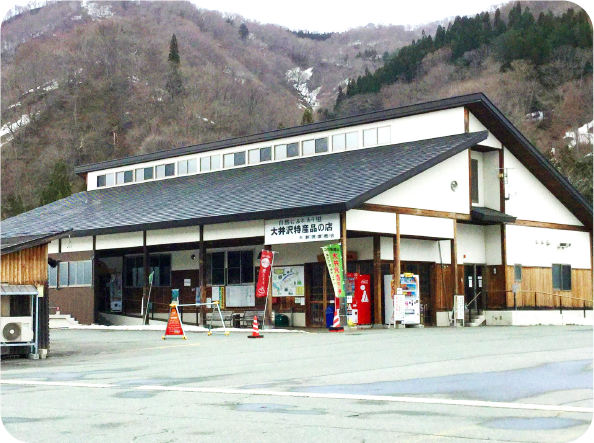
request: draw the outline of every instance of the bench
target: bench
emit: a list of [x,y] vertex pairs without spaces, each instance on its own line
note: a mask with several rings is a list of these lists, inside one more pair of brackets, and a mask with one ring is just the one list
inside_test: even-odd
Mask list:
[[224,326],[221,321],[218,311],[212,312],[206,312],[206,326],[208,326],[212,323],[213,326],[218,326],[222,327],[223,326],[231,328],[233,324],[233,317],[234,315],[232,311],[228,311],[222,310],[221,314],[223,318]]
[[245,311],[241,320],[241,325],[247,327],[252,327],[253,325],[253,320],[254,316],[257,316],[258,320],[258,324],[259,328],[261,328],[263,324],[264,315],[264,311],[255,311],[251,310],[253,311]]

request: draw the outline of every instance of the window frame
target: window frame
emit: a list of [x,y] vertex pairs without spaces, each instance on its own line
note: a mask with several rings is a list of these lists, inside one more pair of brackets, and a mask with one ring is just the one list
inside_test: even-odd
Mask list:
[[521,282],[522,280],[522,265],[520,264],[514,264],[514,281],[517,282]]
[[[552,264],[551,268],[552,272],[552,287],[554,291],[572,291],[572,269],[570,264]],[[559,275],[559,287],[555,287],[556,282],[555,281],[555,268],[557,267]],[[565,271],[569,270],[568,275],[568,282],[564,277]]]
[[[378,144],[378,134],[377,127],[373,128],[363,129],[363,147],[368,147],[377,146]],[[374,138],[376,140],[372,143],[373,139],[368,142],[366,140],[366,134],[374,134]]]
[[470,167],[470,182],[471,190],[470,189],[471,196],[471,204],[479,204],[480,197],[479,194],[479,163],[478,159],[471,158]]

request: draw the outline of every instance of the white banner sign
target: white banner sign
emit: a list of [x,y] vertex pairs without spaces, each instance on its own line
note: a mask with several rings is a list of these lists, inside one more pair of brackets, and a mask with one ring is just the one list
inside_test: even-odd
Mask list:
[[303,216],[279,219],[269,220],[265,220],[265,245],[278,244],[308,242],[330,240],[337,240],[341,238],[340,215],[336,213],[331,214],[308,216]]
[[394,300],[394,321],[403,321],[405,318],[405,296],[401,287],[396,288],[396,292]]
[[456,320],[464,320],[465,316],[464,295],[456,295]]

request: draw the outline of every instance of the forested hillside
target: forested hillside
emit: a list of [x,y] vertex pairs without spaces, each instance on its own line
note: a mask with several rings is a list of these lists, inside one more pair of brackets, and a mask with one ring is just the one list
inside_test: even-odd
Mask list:
[[[296,125],[309,121],[309,115],[318,120],[479,91],[485,92],[544,153],[555,149],[553,158],[584,194],[591,193],[591,137],[576,137],[575,147],[565,135],[592,121],[592,28],[587,16],[578,10],[567,12],[567,2],[529,2],[530,8],[509,3],[498,12],[434,23],[413,30],[400,26],[368,26],[341,33],[316,34],[248,21],[243,17],[198,9],[188,2],[56,2],[12,16],[2,23],[2,216],[7,217],[84,188],[84,183],[72,173],[77,165]],[[541,52],[530,49],[537,40],[530,32],[543,24],[551,29],[540,28],[543,44]],[[507,51],[511,37],[524,39],[523,50]]]

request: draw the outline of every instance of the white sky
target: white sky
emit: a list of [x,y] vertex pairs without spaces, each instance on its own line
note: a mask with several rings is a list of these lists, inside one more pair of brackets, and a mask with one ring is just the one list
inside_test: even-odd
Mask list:
[[479,12],[490,10],[491,6],[505,4],[505,0],[453,0],[449,1],[437,0],[361,0],[357,1],[305,0],[282,1],[274,0],[190,0],[200,8],[216,10],[238,14],[250,20],[281,25],[294,30],[305,30],[323,32],[333,31],[337,32],[369,24],[417,25],[460,15],[474,15]]

